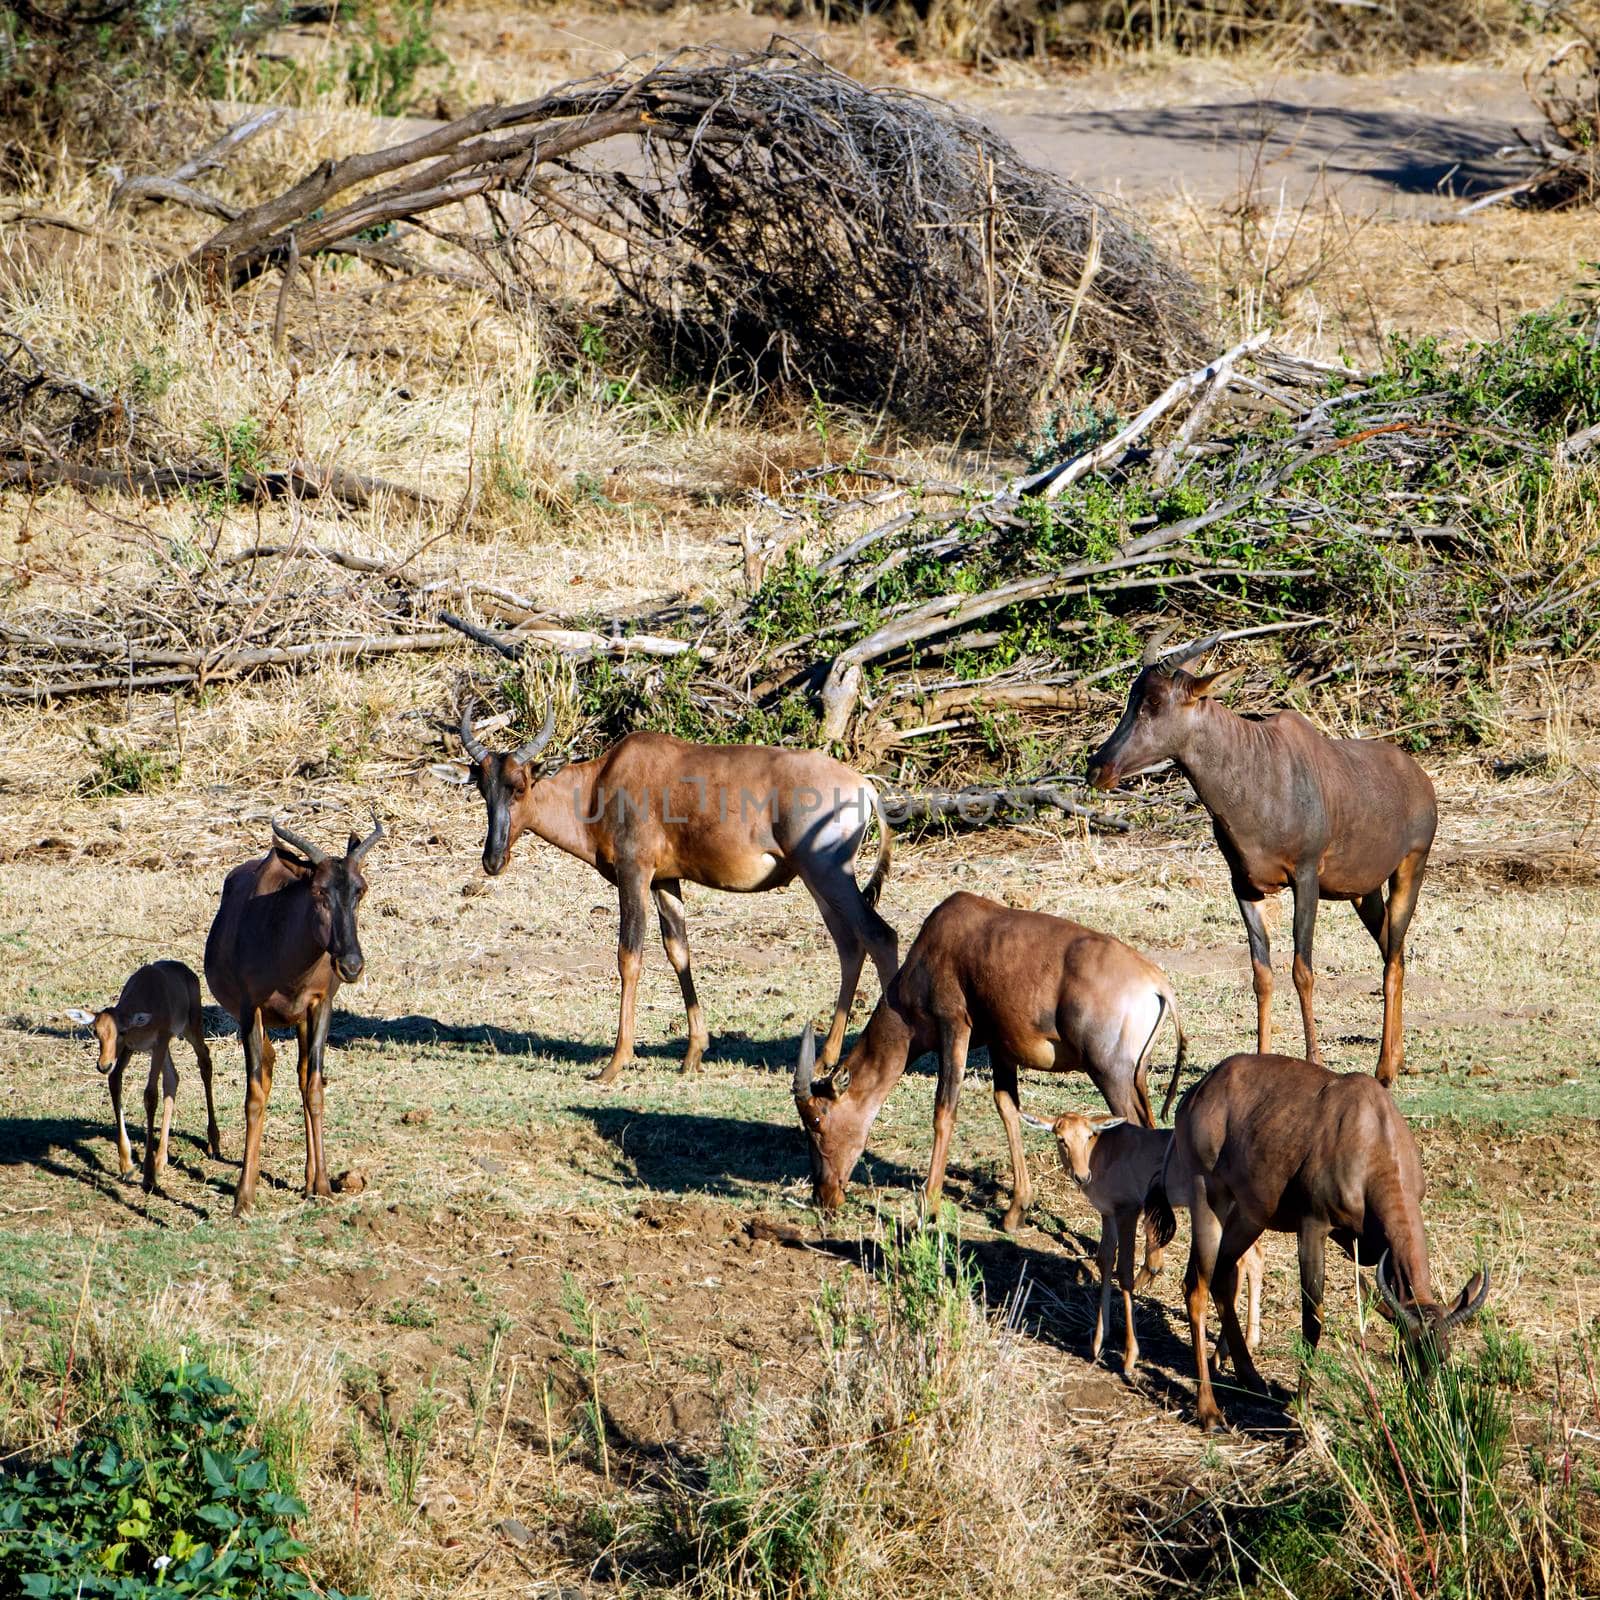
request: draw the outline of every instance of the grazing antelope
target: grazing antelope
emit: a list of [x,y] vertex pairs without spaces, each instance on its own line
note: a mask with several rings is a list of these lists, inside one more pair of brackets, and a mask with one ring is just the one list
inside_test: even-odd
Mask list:
[[1147,1067],[1157,1028],[1170,1011],[1178,1036],[1174,1081],[1187,1045],[1169,981],[1157,967],[1117,939],[1047,914],[1015,910],[966,892],[957,892],[933,910],[849,1055],[830,1077],[816,1082],[813,1031],[806,1029],[793,1082],[794,1098],[809,1141],[815,1203],[826,1210],[839,1206],[876,1114],[912,1059],[934,1049],[940,1054],[933,1146],[925,1192],[930,1209],[939,1200],[968,1052],[972,1046],[989,1047],[996,1105],[1005,1127],[1013,1171],[1012,1199],[1001,1226],[1015,1231],[1033,1197],[1019,1129],[1018,1069],[1086,1072],[1116,1115],[1153,1127],[1155,1120],[1147,1094]]
[[1315,1349],[1322,1332],[1325,1246],[1328,1238],[1359,1262],[1377,1263],[1378,1290],[1408,1345],[1447,1358],[1450,1331],[1477,1313],[1490,1292],[1488,1271],[1477,1272],[1447,1311],[1434,1299],[1421,1209],[1426,1184],[1414,1138],[1389,1094],[1364,1074],[1337,1075],[1303,1059],[1261,1054],[1230,1055],[1188,1091],[1180,1105],[1166,1165],[1146,1198],[1150,1224],[1163,1246],[1174,1234],[1173,1205],[1186,1204],[1191,1211],[1192,1239],[1185,1287],[1198,1381],[1197,1421],[1208,1430],[1222,1425],[1204,1352],[1207,1295],[1214,1296],[1237,1375],[1253,1390],[1265,1390],[1239,1332],[1234,1303],[1238,1262],[1266,1230],[1298,1234],[1303,1339]]
[[[874,910],[890,865],[892,840],[876,790],[869,780],[825,754],[760,747],[695,745],[654,732],[632,732],[600,757],[536,773],[532,764],[554,733],[553,710],[535,739],[508,753],[491,752],[476,739],[470,708],[463,710],[458,734],[489,817],[482,864],[491,877],[504,871],[517,838],[529,831],[592,866],[618,889],[621,912],[618,957],[622,993],[615,1051],[596,1081],[610,1084],[633,1059],[636,994],[650,905],[654,897],[664,949],[679,979],[690,1031],[683,1071],[697,1069],[709,1040],[692,977],[681,884],[685,880],[732,893],[781,889],[798,877],[814,899],[838,951],[842,980],[824,1059],[837,1060],[864,959],[869,953],[885,986],[897,966],[898,935]],[[864,892],[856,884],[853,865],[872,814],[879,820],[879,854]]]
[[[172,959],[141,966],[125,983],[116,1003],[95,1013],[75,1008],[66,1011],[68,1019],[92,1029],[99,1043],[98,1070],[109,1075],[120,1175],[126,1178],[132,1169],[132,1154],[122,1110],[123,1073],[133,1053],[149,1051],[150,1070],[145,1091],[146,1127],[142,1182],[145,1192],[154,1191],[167,1164],[169,1135],[179,1076],[169,1047],[174,1037],[186,1038],[195,1053],[205,1093],[207,1112],[207,1146],[212,1159],[222,1156],[220,1133],[214,1111],[211,1057],[203,1033],[199,979],[186,964]],[[158,1099],[162,1110],[159,1144],[154,1133]]]
[[361,863],[384,832],[374,816],[374,830],[364,839],[351,833],[344,857],[335,857],[273,821],[274,846],[268,853],[229,872],[205,949],[205,975],[214,997],[238,1022],[245,1057],[246,1087],[244,1154],[233,1214],[242,1215],[252,1205],[258,1180],[264,1115],[271,1089],[275,1054],[267,1029],[293,1026],[298,1034],[298,1066],[306,1144],[305,1196],[332,1194],[323,1147],[323,1058],[334,998],[341,982],[356,982],[365,967],[356,925],[358,907],[367,887]]
[[1121,721],[1088,763],[1088,780],[1101,791],[1170,757],[1187,778],[1210,814],[1247,932],[1258,1012],[1258,1052],[1270,1051],[1272,974],[1261,900],[1288,887],[1294,900],[1294,982],[1299,996],[1307,1058],[1321,1062],[1313,1009],[1313,938],[1319,899],[1350,899],[1384,958],[1382,1041],[1375,1076],[1389,1085],[1404,1066],[1403,1017],[1404,946],[1438,819],[1431,779],[1407,753],[1381,740],[1329,739],[1298,713],[1286,711],[1251,720],[1227,710],[1214,698],[1238,672],[1195,676],[1182,668],[1214,646],[1216,636],[1163,656],[1164,634],[1147,648]]
[[[1173,1136],[1170,1130],[1144,1128],[1119,1118],[1098,1121],[1070,1111],[1050,1121],[1023,1112],[1022,1122],[1053,1133],[1062,1168],[1103,1220],[1097,1256],[1102,1288],[1091,1345],[1092,1358],[1098,1361],[1105,1337],[1109,1337],[1113,1275],[1122,1295],[1125,1325],[1124,1376],[1133,1376],[1139,1356],[1131,1296],[1146,1287],[1162,1270],[1164,1247],[1147,1225],[1145,1259],[1135,1278],[1133,1267],[1138,1222],[1148,1190],[1161,1171]],[[1246,1340],[1251,1351],[1260,1347],[1260,1300],[1265,1268],[1264,1252],[1258,1242],[1240,1257],[1247,1288]],[[1225,1345],[1219,1345],[1217,1359],[1225,1359]]]

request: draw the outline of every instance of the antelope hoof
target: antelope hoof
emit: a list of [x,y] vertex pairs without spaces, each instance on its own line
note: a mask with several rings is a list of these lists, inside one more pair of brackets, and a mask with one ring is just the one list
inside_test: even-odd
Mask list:
[[1214,1406],[1197,1410],[1196,1422],[1201,1431],[1208,1434],[1215,1434],[1226,1430],[1226,1423],[1219,1409]]
[[620,1075],[625,1062],[613,1060],[601,1071],[587,1075],[587,1080],[601,1086],[606,1086],[615,1082]]
[[1000,1225],[1003,1232],[1010,1234],[1017,1232],[1021,1225],[1024,1215],[1024,1208],[1014,1203],[1003,1215]]
[[696,1072],[700,1069],[705,1048],[705,1042],[691,1042],[681,1067],[682,1073],[691,1073]]
[[220,1132],[213,1128],[208,1134],[208,1152],[211,1159],[222,1160],[224,1156]]

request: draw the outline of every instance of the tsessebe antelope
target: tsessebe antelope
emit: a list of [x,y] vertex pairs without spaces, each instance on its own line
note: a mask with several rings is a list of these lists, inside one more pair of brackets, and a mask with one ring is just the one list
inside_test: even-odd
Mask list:
[[[1138,1222],[1149,1187],[1161,1171],[1173,1136],[1170,1130],[1144,1128],[1119,1118],[1096,1120],[1069,1111],[1051,1121],[1022,1113],[1025,1124],[1053,1132],[1062,1168],[1101,1217],[1102,1229],[1097,1255],[1102,1287],[1090,1352],[1097,1361],[1109,1329],[1113,1277],[1122,1292],[1125,1326],[1124,1374],[1132,1377],[1139,1355],[1133,1315],[1133,1295],[1147,1286],[1161,1270],[1164,1248],[1147,1226],[1145,1259],[1136,1277],[1133,1268]],[[1259,1307],[1265,1267],[1264,1253],[1258,1242],[1240,1260],[1247,1287],[1247,1343],[1253,1351],[1260,1341]]]
[[[134,1052],[150,1052],[150,1070],[145,1091],[146,1126],[142,1186],[147,1193],[155,1189],[167,1164],[169,1135],[179,1076],[170,1049],[172,1038],[183,1037],[194,1050],[204,1089],[207,1111],[207,1146],[212,1159],[222,1157],[220,1134],[214,1111],[211,1058],[203,1033],[199,979],[186,964],[173,960],[164,960],[141,966],[125,983],[116,1003],[96,1013],[74,1008],[65,1013],[72,1021],[92,1029],[99,1043],[98,1070],[109,1075],[120,1175],[127,1176],[132,1168],[132,1154],[122,1110],[124,1070]],[[162,1114],[159,1141],[155,1138],[155,1116],[159,1099]]]
[[1185,1286],[1198,1381],[1197,1421],[1209,1430],[1223,1423],[1213,1395],[1204,1335],[1208,1295],[1214,1296],[1236,1372],[1251,1389],[1265,1389],[1239,1331],[1234,1303],[1238,1262],[1265,1230],[1298,1234],[1303,1340],[1315,1349],[1322,1332],[1325,1245],[1328,1239],[1362,1263],[1376,1263],[1379,1289],[1407,1344],[1446,1358],[1451,1329],[1477,1313],[1489,1294],[1489,1273],[1480,1270],[1448,1310],[1435,1301],[1421,1211],[1425,1182],[1415,1141],[1387,1090],[1365,1074],[1338,1075],[1308,1061],[1282,1056],[1237,1053],[1221,1062],[1185,1095],[1179,1107],[1169,1154],[1145,1207],[1156,1237],[1164,1245],[1173,1235],[1172,1205],[1186,1204],[1191,1211],[1192,1239]]
[[1146,650],[1122,719],[1088,764],[1088,781],[1103,790],[1168,758],[1182,771],[1209,812],[1247,931],[1258,1011],[1258,1052],[1270,1050],[1272,974],[1261,900],[1288,886],[1294,902],[1294,981],[1299,996],[1307,1058],[1321,1061],[1313,1012],[1313,938],[1319,899],[1351,900],[1384,958],[1384,1014],[1377,1077],[1388,1085],[1404,1066],[1403,1017],[1404,946],[1438,819],[1431,779],[1407,753],[1379,740],[1329,739],[1297,712],[1282,711],[1260,719],[1241,718],[1214,698],[1238,673],[1193,676],[1182,668],[1216,644],[1215,637],[1163,656],[1160,638]]
[[[554,733],[553,711],[534,740],[508,753],[491,752],[474,737],[470,707],[462,713],[459,734],[488,813],[483,868],[491,877],[504,871],[517,838],[529,831],[592,866],[618,889],[620,906],[618,964],[621,981],[620,1017],[614,1052],[597,1081],[610,1084],[633,1059],[637,986],[652,896],[666,953],[678,977],[690,1030],[683,1070],[697,1068],[709,1040],[692,977],[681,884],[684,880],[724,891],[759,893],[800,880],[814,899],[840,956],[841,986],[823,1058],[837,1060],[864,959],[870,955],[884,986],[896,971],[898,936],[874,909],[891,862],[891,837],[871,781],[823,753],[752,746],[706,746],[647,731],[632,733],[599,757],[540,772],[532,764]],[[864,891],[854,880],[855,859],[873,814],[880,829],[879,855]]]
[[375,820],[374,830],[364,839],[351,833],[344,857],[335,857],[274,821],[274,847],[266,854],[229,872],[205,948],[205,974],[214,997],[238,1021],[246,1069],[246,1127],[243,1161],[233,1212],[243,1214],[253,1202],[258,1179],[264,1115],[271,1089],[275,1054],[267,1029],[294,1026],[299,1038],[298,1070],[306,1144],[305,1195],[333,1193],[322,1146],[323,1057],[334,997],[341,982],[356,982],[365,966],[356,926],[357,909],[367,887],[361,864],[384,830]]
[[1171,987],[1160,969],[1117,939],[1051,915],[1011,909],[970,893],[957,892],[934,909],[850,1053],[830,1077],[816,1082],[812,1030],[805,1031],[792,1088],[810,1146],[815,1203],[826,1210],[839,1205],[876,1115],[911,1059],[934,1049],[940,1054],[933,1146],[925,1193],[931,1207],[940,1197],[969,1048],[988,1046],[997,1108],[1004,1124],[1013,1168],[1013,1198],[1001,1225],[1014,1231],[1031,1201],[1031,1186],[1020,1136],[1018,1069],[1086,1072],[1116,1115],[1154,1126],[1146,1084],[1149,1058],[1160,1021],[1170,1011],[1179,1036],[1174,1080],[1187,1050]]

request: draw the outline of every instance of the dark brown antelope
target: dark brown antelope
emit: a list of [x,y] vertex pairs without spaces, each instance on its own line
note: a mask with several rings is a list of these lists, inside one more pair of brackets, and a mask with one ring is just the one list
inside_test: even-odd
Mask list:
[[1197,1421],[1208,1430],[1222,1425],[1204,1352],[1207,1296],[1214,1297],[1237,1376],[1258,1393],[1265,1389],[1239,1331],[1234,1302],[1239,1259],[1267,1230],[1298,1234],[1303,1340],[1314,1349],[1321,1337],[1325,1248],[1328,1238],[1361,1264],[1377,1264],[1378,1290],[1408,1345],[1447,1359],[1450,1331],[1478,1312],[1490,1292],[1488,1271],[1477,1272],[1448,1311],[1434,1299],[1421,1207],[1426,1185],[1414,1139],[1389,1094],[1368,1076],[1335,1074],[1309,1062],[1284,1056],[1241,1054],[1228,1057],[1189,1090],[1180,1104],[1167,1163],[1146,1201],[1150,1222],[1161,1244],[1173,1237],[1172,1205],[1189,1206],[1193,1240],[1184,1284],[1198,1379]]
[[275,1053],[267,1029],[292,1026],[298,1034],[298,1070],[306,1141],[305,1196],[332,1194],[323,1145],[323,1058],[334,998],[341,982],[356,982],[365,966],[357,931],[357,910],[367,886],[361,863],[384,831],[374,816],[374,830],[364,839],[351,833],[344,857],[335,857],[273,821],[274,848],[228,873],[205,950],[205,976],[215,998],[238,1022],[245,1057],[246,1087],[244,1155],[233,1213],[241,1215],[253,1204],[259,1173],[264,1114],[271,1091]]
[[1404,946],[1438,819],[1430,778],[1409,755],[1384,741],[1329,739],[1298,713],[1287,711],[1252,720],[1228,711],[1214,697],[1237,673],[1194,676],[1183,666],[1214,646],[1216,636],[1163,657],[1160,639],[1147,649],[1120,723],[1088,764],[1088,780],[1102,791],[1168,758],[1182,771],[1209,812],[1247,931],[1258,1011],[1258,1052],[1270,1050],[1272,976],[1262,900],[1288,887],[1294,902],[1294,981],[1299,996],[1307,1058],[1321,1062],[1313,1010],[1313,939],[1319,899],[1352,901],[1384,959],[1382,1041],[1375,1075],[1388,1085],[1404,1067],[1403,1010]]
[[[1124,1376],[1133,1376],[1139,1356],[1133,1313],[1133,1295],[1146,1287],[1162,1270],[1164,1246],[1147,1227],[1145,1259],[1136,1276],[1133,1268],[1139,1220],[1149,1189],[1162,1170],[1173,1136],[1170,1130],[1149,1129],[1121,1119],[1098,1120],[1071,1111],[1049,1121],[1023,1112],[1023,1123],[1053,1132],[1062,1168],[1101,1217],[1102,1231],[1097,1254],[1101,1293],[1091,1345],[1091,1357],[1097,1361],[1109,1332],[1113,1280],[1121,1290],[1125,1323]],[[1258,1242],[1242,1255],[1240,1262],[1247,1289],[1246,1339],[1252,1352],[1260,1345],[1260,1301],[1265,1269],[1265,1255]],[[1226,1346],[1219,1348],[1217,1359],[1224,1359]]]
[[1178,1036],[1176,1075],[1187,1046],[1170,984],[1160,970],[1121,941],[1058,917],[1014,909],[959,891],[934,908],[851,1052],[831,1077],[816,1081],[813,1032],[806,1028],[792,1088],[810,1147],[815,1203],[826,1210],[839,1206],[876,1114],[912,1059],[935,1049],[939,1055],[933,1146],[925,1193],[930,1208],[939,1201],[969,1048],[988,1046],[996,1106],[1004,1124],[1013,1168],[1013,1194],[1002,1227],[1015,1231],[1033,1197],[1020,1135],[1018,1069],[1086,1073],[1117,1116],[1154,1126],[1147,1088],[1147,1067],[1160,1021],[1170,1011]]
[[[146,1127],[142,1183],[145,1192],[154,1191],[167,1164],[169,1135],[179,1076],[170,1049],[172,1038],[184,1037],[195,1052],[206,1099],[208,1151],[214,1160],[222,1155],[220,1133],[214,1111],[211,1057],[203,1034],[201,997],[198,976],[183,962],[164,960],[141,966],[124,985],[116,1003],[96,1013],[74,1008],[65,1013],[72,1021],[92,1029],[99,1044],[98,1070],[109,1075],[120,1175],[126,1178],[132,1169],[132,1154],[121,1106],[125,1067],[133,1053],[149,1051],[150,1070],[145,1091]],[[162,1111],[159,1142],[154,1132],[158,1100]]]
[[[838,951],[842,979],[824,1059],[837,1060],[864,960],[870,954],[883,986],[895,975],[898,937],[874,909],[891,862],[891,836],[872,782],[822,753],[751,746],[705,746],[650,732],[631,733],[600,757],[536,772],[533,763],[554,733],[553,711],[534,740],[508,753],[491,752],[476,739],[469,708],[463,711],[458,732],[489,817],[482,864],[491,877],[504,871],[517,838],[529,831],[593,867],[618,889],[621,912],[618,957],[622,991],[614,1054],[596,1081],[610,1084],[633,1059],[636,994],[651,899],[655,901],[663,946],[679,980],[690,1031],[683,1071],[697,1068],[709,1039],[692,977],[682,890],[684,880],[729,892],[773,891],[799,878],[813,898]],[[864,892],[855,883],[854,862],[873,813],[879,820],[879,854]]]

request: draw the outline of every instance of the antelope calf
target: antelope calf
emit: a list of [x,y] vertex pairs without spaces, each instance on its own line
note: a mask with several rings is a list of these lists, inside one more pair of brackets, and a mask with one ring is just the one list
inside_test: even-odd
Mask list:
[[1172,1205],[1189,1205],[1193,1235],[1185,1285],[1198,1382],[1197,1421],[1208,1430],[1222,1425],[1204,1350],[1208,1295],[1214,1297],[1237,1375],[1255,1391],[1265,1390],[1238,1328],[1234,1303],[1238,1262],[1265,1230],[1298,1234],[1304,1342],[1314,1349],[1321,1337],[1325,1249],[1328,1238],[1359,1262],[1377,1263],[1378,1290],[1407,1343],[1447,1358],[1450,1331],[1477,1313],[1490,1293],[1488,1271],[1477,1272],[1447,1311],[1434,1298],[1421,1211],[1425,1182],[1414,1138],[1387,1091],[1366,1075],[1338,1075],[1307,1061],[1281,1056],[1241,1053],[1226,1058],[1187,1093],[1180,1104],[1168,1158],[1146,1201],[1150,1224],[1162,1245],[1173,1237]]
[[1086,1072],[1117,1116],[1154,1126],[1147,1088],[1147,1065],[1161,1019],[1171,1012],[1178,1036],[1175,1078],[1187,1048],[1170,983],[1157,967],[1117,939],[1055,916],[1011,909],[968,892],[957,892],[932,911],[856,1044],[832,1076],[816,1081],[813,1032],[806,1028],[792,1089],[810,1147],[815,1204],[827,1210],[842,1204],[849,1176],[865,1147],[872,1122],[911,1059],[935,1049],[939,1055],[933,1146],[925,1192],[930,1208],[940,1197],[968,1051],[973,1046],[989,1047],[996,1105],[1005,1127],[1013,1171],[1012,1199],[1001,1226],[1015,1231],[1033,1197],[1021,1140],[1018,1069]]
[[1384,960],[1382,1041],[1375,1076],[1388,1085],[1403,1068],[1404,944],[1438,822],[1434,789],[1428,776],[1408,754],[1383,740],[1328,739],[1299,713],[1284,711],[1257,720],[1237,716],[1214,698],[1236,672],[1194,676],[1183,668],[1216,644],[1216,636],[1163,656],[1161,636],[1146,651],[1121,721],[1087,766],[1089,782],[1103,790],[1168,758],[1182,771],[1209,812],[1248,936],[1258,1014],[1258,1052],[1270,1050],[1272,974],[1261,901],[1288,886],[1294,899],[1294,981],[1299,997],[1307,1058],[1321,1063],[1313,1009],[1313,939],[1319,899],[1352,901]]
[[[142,1183],[145,1192],[154,1191],[167,1164],[170,1127],[179,1078],[170,1048],[173,1037],[186,1038],[195,1054],[206,1098],[208,1151],[215,1160],[222,1156],[220,1133],[214,1111],[211,1057],[204,1037],[199,979],[186,964],[171,959],[144,965],[127,979],[115,1004],[94,1013],[74,1007],[65,1013],[72,1021],[92,1029],[99,1044],[98,1071],[109,1074],[120,1175],[126,1178],[132,1169],[132,1154],[122,1110],[123,1079],[128,1060],[136,1052],[149,1052],[150,1070],[145,1091],[146,1127]],[[162,1109],[159,1143],[154,1133],[158,1100]]]
[[246,1068],[246,1140],[233,1214],[242,1215],[253,1203],[259,1172],[264,1115],[271,1090],[275,1055],[268,1028],[295,1027],[299,1046],[298,1072],[306,1140],[305,1196],[332,1194],[323,1147],[323,1058],[334,998],[341,982],[356,982],[365,967],[355,920],[367,887],[361,863],[384,832],[374,817],[374,830],[363,839],[351,833],[343,858],[333,856],[273,821],[274,848],[229,872],[205,949],[205,974],[214,997],[238,1021]]
[[[1161,1171],[1173,1136],[1170,1130],[1144,1128],[1119,1118],[1097,1121],[1070,1111],[1050,1121],[1022,1113],[1022,1121],[1053,1133],[1062,1168],[1101,1217],[1102,1229],[1097,1256],[1102,1288],[1091,1345],[1092,1358],[1098,1361],[1105,1338],[1109,1336],[1113,1274],[1122,1294],[1125,1326],[1124,1375],[1132,1377],[1139,1355],[1133,1316],[1133,1295],[1147,1286],[1161,1270],[1164,1249],[1147,1226],[1145,1258],[1136,1278],[1133,1271],[1137,1226],[1148,1190]],[[1260,1345],[1259,1307],[1265,1268],[1264,1252],[1257,1243],[1240,1258],[1248,1292],[1246,1338],[1252,1351]]]
[[[590,865],[618,888],[620,907],[618,962],[621,985],[619,1025],[612,1057],[596,1081],[610,1084],[633,1059],[636,995],[650,905],[653,897],[665,952],[678,976],[690,1034],[682,1070],[696,1069],[709,1042],[691,971],[682,886],[683,880],[730,892],[772,891],[799,879],[813,898],[838,951],[842,980],[823,1060],[837,1061],[864,960],[869,954],[885,987],[897,968],[898,936],[874,909],[890,866],[892,839],[872,782],[825,754],[749,746],[705,746],[650,732],[633,732],[601,756],[540,773],[532,763],[554,735],[553,711],[534,740],[508,753],[491,752],[476,739],[469,708],[462,714],[459,735],[488,814],[482,866],[491,877],[504,871],[517,838],[528,831]],[[879,854],[864,891],[855,882],[854,863],[872,815],[879,820]]]

